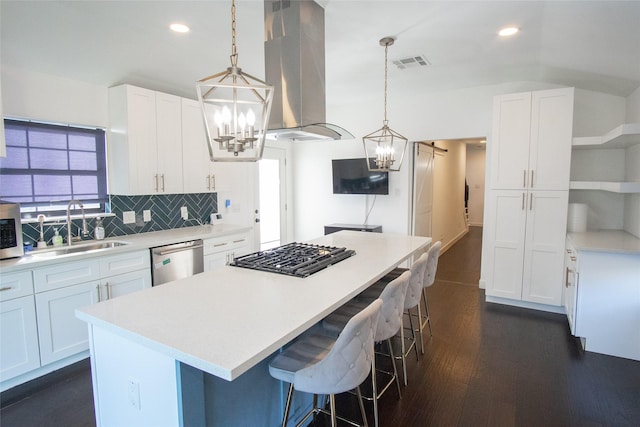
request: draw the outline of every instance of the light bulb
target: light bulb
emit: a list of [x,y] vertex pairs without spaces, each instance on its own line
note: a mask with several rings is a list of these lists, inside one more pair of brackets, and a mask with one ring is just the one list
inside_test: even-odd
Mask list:
[[246,119],[244,113],[240,113],[240,114],[238,118],[238,124],[240,128],[242,134],[244,134],[245,129],[247,120]]
[[228,107],[226,106],[224,106],[222,112],[222,117],[224,124],[229,124],[231,121],[231,113]]
[[255,124],[255,115],[252,109],[249,109],[249,110],[246,117],[247,123],[250,126],[254,126]]

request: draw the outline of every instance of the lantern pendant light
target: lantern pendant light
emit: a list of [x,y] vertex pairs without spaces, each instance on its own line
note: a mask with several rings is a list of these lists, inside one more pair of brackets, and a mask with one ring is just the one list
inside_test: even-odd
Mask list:
[[399,171],[402,163],[408,139],[394,131],[388,126],[387,111],[387,77],[388,72],[387,57],[388,47],[394,43],[395,39],[392,37],[385,37],[380,40],[380,45],[385,47],[385,65],[384,88],[384,118],[382,128],[371,133],[363,137],[364,148],[367,159],[367,165],[370,171],[382,171],[386,172]]
[[237,66],[235,0],[232,0],[231,14],[232,18],[232,43],[231,66],[224,71],[202,79],[196,83],[199,102],[203,113],[211,161],[258,161],[262,156],[273,96],[273,86],[244,72]]

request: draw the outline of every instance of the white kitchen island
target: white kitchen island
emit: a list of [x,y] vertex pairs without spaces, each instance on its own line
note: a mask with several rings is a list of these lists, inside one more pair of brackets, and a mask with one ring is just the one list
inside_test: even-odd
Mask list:
[[356,250],[355,255],[306,278],[300,278],[228,266],[77,310],[77,316],[89,324],[91,358],[96,419],[99,426],[255,425],[276,425],[281,421],[282,385],[269,376],[267,366],[272,354],[417,252],[425,249],[432,239],[424,237],[342,231],[307,242]]

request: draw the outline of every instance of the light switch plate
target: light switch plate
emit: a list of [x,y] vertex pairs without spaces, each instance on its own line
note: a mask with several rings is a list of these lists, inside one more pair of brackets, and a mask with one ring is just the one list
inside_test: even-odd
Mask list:
[[123,223],[126,224],[136,223],[135,215],[135,211],[124,211],[123,214]]
[[143,220],[144,222],[148,222],[151,221],[151,211],[149,210],[143,210]]
[[183,220],[188,220],[189,216],[188,213],[188,209],[186,206],[182,206],[181,209],[181,216]]

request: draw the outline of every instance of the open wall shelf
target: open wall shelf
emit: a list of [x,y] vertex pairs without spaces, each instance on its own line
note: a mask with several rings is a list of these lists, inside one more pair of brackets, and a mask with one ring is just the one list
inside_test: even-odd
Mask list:
[[623,124],[606,133],[605,135],[592,137],[574,137],[572,143],[574,149],[601,148],[626,148],[633,145],[640,144],[640,123],[630,123],[628,124]]

